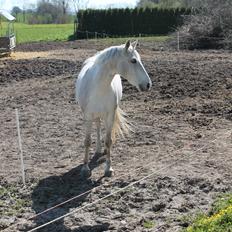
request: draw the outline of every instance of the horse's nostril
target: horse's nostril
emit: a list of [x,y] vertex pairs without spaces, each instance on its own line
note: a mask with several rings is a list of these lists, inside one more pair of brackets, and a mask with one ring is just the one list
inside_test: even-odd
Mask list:
[[150,89],[150,83],[147,83],[147,89]]

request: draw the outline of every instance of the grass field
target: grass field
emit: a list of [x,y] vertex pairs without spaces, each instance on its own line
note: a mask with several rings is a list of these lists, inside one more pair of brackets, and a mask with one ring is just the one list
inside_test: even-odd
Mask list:
[[[31,25],[20,23],[15,23],[14,26],[16,37],[17,43],[22,43],[40,41],[65,41],[69,39],[69,37],[73,35],[74,28],[74,24],[39,24]],[[143,37],[142,40],[149,41],[158,42],[162,42],[164,41],[169,37],[165,36],[152,36],[150,37]],[[124,43],[127,38],[105,38],[107,39],[102,39],[102,42],[106,43],[112,43],[112,41],[117,41],[117,43]],[[0,36],[5,35],[7,27],[7,23],[3,22],[0,27]]]
[[[31,25],[20,23],[15,23],[14,25],[16,36],[17,43],[21,43],[39,41],[53,41],[58,40],[63,41],[68,40],[69,36],[73,35],[73,24],[41,24]],[[3,35],[6,33],[7,23],[2,23],[2,25],[0,28],[1,32],[0,34]]]

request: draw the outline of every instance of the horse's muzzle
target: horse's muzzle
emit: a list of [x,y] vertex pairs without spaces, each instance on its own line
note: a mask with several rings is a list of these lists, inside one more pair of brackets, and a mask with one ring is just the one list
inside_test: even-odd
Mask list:
[[151,83],[149,82],[146,84],[141,84],[139,85],[139,89],[142,91],[149,91],[151,87]]

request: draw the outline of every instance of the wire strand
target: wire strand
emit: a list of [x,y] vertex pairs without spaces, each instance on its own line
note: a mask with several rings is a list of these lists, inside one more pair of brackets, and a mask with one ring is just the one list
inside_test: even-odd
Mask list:
[[37,227],[33,229],[28,231],[28,232],[32,232],[42,228],[48,225],[60,220],[77,212],[84,209],[101,201],[111,196],[115,195],[120,192],[121,192],[130,187],[136,184],[141,182],[142,181],[147,179],[157,173],[161,171],[171,167],[178,162],[173,162],[173,163],[168,166],[167,166],[156,171],[138,180],[133,182],[122,188],[107,195],[92,202],[85,205],[70,212],[66,214],[48,222]]
[[[62,219],[75,213],[99,202],[107,198],[125,190],[126,189],[142,181],[147,179],[161,171],[172,167],[177,164],[180,160],[176,160],[176,161],[165,167],[159,169],[144,177],[143,177],[136,181],[132,182],[126,186],[107,195],[92,202],[88,203],[85,205],[70,212],[57,218],[52,220],[37,227],[33,229],[28,231],[28,232],[32,232],[42,228],[53,223]],[[206,147],[207,144],[206,144],[192,152],[191,153],[193,154],[202,149]],[[217,138],[212,141],[213,142],[214,142],[218,139]],[[182,147],[180,150],[179,148],[176,152],[183,149]]]

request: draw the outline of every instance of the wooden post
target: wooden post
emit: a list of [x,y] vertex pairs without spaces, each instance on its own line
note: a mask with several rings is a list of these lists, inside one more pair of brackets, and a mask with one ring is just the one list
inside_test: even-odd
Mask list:
[[77,19],[75,19],[74,22],[74,39],[77,39]]
[[95,32],[95,38],[97,41],[97,32]]
[[177,33],[177,51],[181,50],[180,49],[180,43],[179,30]]
[[18,136],[19,150],[21,165],[21,169],[22,179],[23,185],[26,185],[25,178],[25,171],[23,157],[23,151],[22,146],[21,135],[20,131],[19,116],[18,109],[16,109],[16,120],[17,128]]
[[139,33],[139,42],[137,46],[140,47],[141,39],[141,33]]
[[86,38],[88,41],[88,31],[86,31]]

